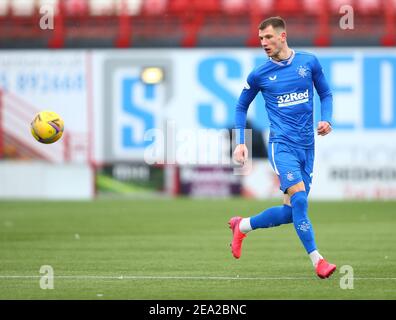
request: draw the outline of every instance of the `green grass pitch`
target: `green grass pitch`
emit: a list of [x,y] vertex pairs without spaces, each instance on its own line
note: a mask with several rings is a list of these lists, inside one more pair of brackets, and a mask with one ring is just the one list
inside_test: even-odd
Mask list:
[[[189,199],[135,200],[100,199],[92,202],[76,202],[0,201],[0,299],[198,299],[396,299],[396,202],[310,202],[309,214],[313,224],[319,250],[330,261],[337,264],[338,269],[330,279],[322,280],[317,277],[292,225],[254,231],[245,239],[241,258],[237,261],[232,257],[229,245],[232,236],[227,224],[229,218],[234,215],[250,216],[269,206],[278,205],[274,202],[241,199],[223,200],[193,200]],[[40,268],[44,265],[51,265],[54,271],[54,289],[46,290],[40,289]],[[353,289],[341,289],[344,274],[339,271],[344,264],[353,267]]]

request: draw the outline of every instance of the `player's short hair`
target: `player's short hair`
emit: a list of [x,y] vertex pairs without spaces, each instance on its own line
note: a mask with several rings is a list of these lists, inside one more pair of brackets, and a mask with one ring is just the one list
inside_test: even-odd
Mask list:
[[269,26],[271,26],[275,29],[276,29],[286,30],[286,22],[279,16],[275,16],[277,17],[271,17],[264,20],[260,23],[258,28],[259,30],[263,30]]

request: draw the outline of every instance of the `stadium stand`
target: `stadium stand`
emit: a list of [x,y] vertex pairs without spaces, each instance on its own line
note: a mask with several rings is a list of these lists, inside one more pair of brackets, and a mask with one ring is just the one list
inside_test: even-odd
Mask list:
[[[2,0],[0,4],[0,48],[20,48],[103,47],[170,47],[257,46],[257,25],[265,17],[281,14],[287,21],[291,45],[342,46],[360,45],[387,46],[394,46],[396,42],[395,18],[396,0],[62,0]],[[340,18],[345,14],[346,10],[354,10],[354,29],[344,29],[340,28]],[[46,13],[50,14],[54,12],[54,29],[44,29],[39,27]]]

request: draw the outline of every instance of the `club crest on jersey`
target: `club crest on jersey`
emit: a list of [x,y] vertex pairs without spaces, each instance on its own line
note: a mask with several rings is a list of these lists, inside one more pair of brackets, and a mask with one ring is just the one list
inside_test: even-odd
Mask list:
[[308,76],[308,72],[309,72],[308,68],[304,67],[306,66],[301,66],[301,65],[297,68],[297,72],[302,78],[306,78],[304,77]]

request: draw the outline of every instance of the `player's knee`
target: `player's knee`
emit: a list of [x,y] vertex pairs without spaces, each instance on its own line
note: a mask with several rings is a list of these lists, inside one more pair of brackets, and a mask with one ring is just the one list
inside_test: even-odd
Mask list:
[[305,185],[303,181],[301,181],[287,188],[287,194],[291,197],[295,194],[302,191],[306,191]]
[[295,208],[304,211],[306,211],[307,205],[308,207],[308,202],[307,195],[305,191],[300,191],[298,192],[297,192],[291,196],[291,202],[292,208]]

